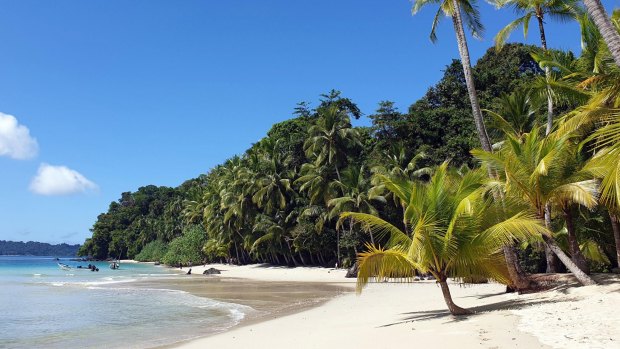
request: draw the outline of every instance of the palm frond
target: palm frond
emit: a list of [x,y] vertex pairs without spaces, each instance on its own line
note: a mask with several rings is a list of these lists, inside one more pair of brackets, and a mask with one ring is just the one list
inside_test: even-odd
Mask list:
[[368,283],[372,279],[380,281],[392,278],[413,278],[416,269],[425,272],[424,268],[413,261],[402,250],[394,249],[385,249],[366,244],[366,252],[360,253],[358,257],[358,263],[357,292],[361,293],[362,290]]
[[411,238],[405,233],[398,228],[386,221],[373,215],[364,213],[345,212],[340,215],[340,218],[337,224],[338,226],[342,225],[344,220],[350,219],[355,223],[361,224],[363,230],[367,232],[372,232],[377,238],[381,239],[388,238],[387,247],[407,246],[411,245]]

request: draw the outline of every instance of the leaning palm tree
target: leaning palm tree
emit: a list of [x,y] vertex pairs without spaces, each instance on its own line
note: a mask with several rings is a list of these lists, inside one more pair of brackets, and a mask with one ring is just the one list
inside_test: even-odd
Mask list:
[[[579,176],[570,177],[562,176],[566,171],[567,161],[571,155],[571,141],[568,135],[560,136],[553,134],[543,138],[540,134],[540,128],[535,128],[520,140],[508,134],[502,149],[494,154],[474,149],[471,153],[485,165],[492,168],[503,175],[503,183],[507,196],[522,200],[532,208],[540,219],[545,221],[546,228],[550,228],[550,216],[547,211],[554,203],[563,202],[571,202],[592,209],[597,203],[597,188],[595,180],[584,180],[580,178],[574,181],[570,179]],[[542,238],[546,247],[558,257],[583,285],[595,285],[595,281],[582,271],[562,250],[557,244],[551,235],[542,234]]]
[[[350,219],[361,224],[364,229],[388,237],[385,248],[367,244],[367,251],[359,255],[358,292],[373,278],[379,280],[391,278],[413,277],[415,271],[432,274],[439,283],[449,311],[454,315],[465,315],[471,312],[458,306],[453,302],[448,283],[448,278],[487,277],[506,284],[510,281],[503,254],[503,246],[519,240],[548,232],[534,214],[517,210],[499,220],[497,215],[511,210],[499,210],[492,197],[482,184],[487,176],[484,170],[470,171],[462,176],[450,172],[446,162],[436,169],[428,182],[411,182],[411,195],[407,198],[403,196],[400,200],[407,200],[407,219],[412,227],[411,233],[405,232],[377,216],[361,213],[348,212],[341,215],[341,220]],[[394,194],[400,197],[400,190],[393,190]]]
[[436,13],[432,26],[430,37],[431,41],[435,42],[437,40],[436,31],[438,24],[442,18],[442,14],[451,18],[453,23],[457,41],[458,48],[465,78],[475,124],[482,148],[486,151],[492,151],[491,144],[486,130],[475,87],[471,66],[471,62],[464,27],[464,23],[474,37],[479,38],[484,30],[484,28],[480,20],[480,15],[478,10],[475,5],[475,0],[415,0],[412,12],[414,14],[418,13],[424,6],[432,4],[438,4],[439,8]]
[[[465,23],[474,37],[480,37],[484,29],[480,20],[480,16],[475,4],[475,0],[415,0],[412,11],[415,15],[423,6],[430,4],[438,4],[439,8],[435,15],[431,31],[430,37],[433,42],[437,40],[436,29],[443,14],[451,18],[454,26],[460,56],[476,129],[481,145],[482,149],[488,152],[492,152],[492,145],[488,135],[480,107],[474,82],[466,36],[463,25]],[[514,284],[518,284],[525,287],[526,282],[524,274],[518,265],[516,253],[507,246],[506,249],[506,257],[509,261],[509,267],[511,271],[511,275],[515,275]],[[489,174],[492,178],[494,174],[490,172]]]
[[584,4],[592,19],[598,28],[603,38],[607,45],[616,65],[620,66],[620,34],[612,21],[608,16],[606,11],[600,0],[583,0]]
[[588,140],[594,140],[599,147],[598,151],[586,164],[585,169],[597,178],[601,179],[601,204],[607,207],[611,222],[616,248],[617,264],[620,268],[620,109],[614,113],[609,114],[604,119],[608,123],[596,131]]
[[[542,50],[547,51],[547,44],[544,26],[544,21],[546,16],[560,21],[566,21],[574,18],[578,15],[580,11],[577,5],[577,0],[495,0],[491,1],[499,8],[504,7],[511,7],[519,17],[498,32],[495,38],[496,49],[500,49],[505,43],[512,31],[519,26],[523,26],[524,37],[527,37],[530,20],[535,17],[538,23]],[[550,134],[553,124],[554,107],[553,98],[553,94],[551,89],[548,85],[546,90],[547,104],[547,123],[546,134]],[[547,83],[551,81],[551,71],[549,67],[545,67],[545,72]]]

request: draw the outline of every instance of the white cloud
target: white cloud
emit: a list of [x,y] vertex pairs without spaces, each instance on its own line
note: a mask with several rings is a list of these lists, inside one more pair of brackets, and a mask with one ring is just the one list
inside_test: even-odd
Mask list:
[[6,114],[0,112],[0,156],[7,156],[16,159],[27,159],[35,157],[38,152],[38,144],[35,138],[31,137],[29,129],[24,126],[19,124],[17,120],[14,116]]
[[44,163],[39,166],[37,175],[33,179],[30,185],[30,190],[35,194],[52,196],[53,195],[65,195],[84,192],[97,189],[97,185],[89,180],[80,173],[65,166],[55,166]]

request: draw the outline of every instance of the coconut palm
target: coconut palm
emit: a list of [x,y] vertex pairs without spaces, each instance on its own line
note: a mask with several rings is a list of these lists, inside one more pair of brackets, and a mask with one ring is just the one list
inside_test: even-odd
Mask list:
[[493,4],[499,8],[508,7],[512,9],[519,17],[504,27],[495,37],[496,48],[501,49],[513,31],[519,26],[523,26],[524,37],[527,38],[530,20],[534,17],[537,20],[541,42],[541,47],[547,51],[547,45],[544,25],[544,21],[546,17],[563,22],[573,19],[581,12],[577,4],[577,0],[494,0]]
[[267,214],[271,214],[286,207],[288,201],[287,196],[293,192],[291,185],[291,179],[294,175],[294,171],[289,168],[289,159],[280,151],[278,143],[268,138],[263,140],[255,146],[251,156],[253,160],[250,166],[256,168],[251,180],[253,184],[249,190],[254,204],[255,204]]
[[[389,238],[385,248],[367,244],[367,251],[359,255],[358,292],[374,277],[379,280],[396,277],[413,277],[415,271],[432,274],[440,284],[444,299],[451,313],[455,315],[463,315],[472,313],[454,304],[448,285],[448,278],[488,277],[503,283],[509,283],[510,279],[502,253],[504,246],[516,240],[547,232],[533,213],[515,212],[498,222],[496,215],[500,212],[495,205],[492,195],[488,195],[483,183],[487,175],[485,171],[470,171],[462,176],[450,173],[446,162],[436,169],[428,182],[412,182],[408,188],[392,192],[407,204],[406,218],[412,228],[411,233],[405,232],[380,218],[369,214],[349,212],[342,214],[341,220],[350,219],[361,224],[364,229]],[[404,191],[411,192],[407,197],[400,194]],[[391,189],[392,184],[386,186]]]
[[[588,91],[589,100],[583,105],[563,118],[558,126],[558,132],[564,134],[576,133],[585,138],[584,144],[594,144],[595,155],[588,162],[584,168],[601,181],[601,204],[607,207],[611,221],[612,229],[616,246],[617,259],[620,267],[620,189],[620,149],[618,145],[620,140],[620,99],[620,67],[612,63],[610,49],[604,44],[601,33],[594,27],[589,17],[585,16],[580,18],[580,23],[582,30],[582,40],[583,54],[577,71],[564,73],[570,77],[578,77],[575,83],[578,88]],[[616,31],[620,31],[620,10],[615,10],[612,16],[612,22]],[[549,60],[549,64],[560,67],[553,60]],[[594,134],[589,134],[594,129]]]
[[346,163],[347,155],[347,150],[353,146],[360,145],[358,132],[352,126],[348,114],[333,103],[317,111],[319,115],[315,124],[308,131],[309,137],[304,144],[304,149],[308,158],[314,159],[314,163],[318,166],[322,165],[326,165],[334,168],[338,181],[340,178],[339,167]]
[[[329,219],[337,217],[342,213],[348,211],[367,213],[373,215],[377,215],[377,211],[371,198],[368,193],[370,186],[369,176],[365,173],[365,169],[362,165],[361,167],[348,167],[342,174],[342,181],[337,181],[334,183],[339,189],[342,194],[342,196],[329,200],[327,204],[329,209]],[[340,236],[339,229],[337,229],[337,261],[340,266]],[[374,200],[381,201],[386,201],[381,197],[375,197]],[[349,229],[352,233],[354,224],[349,224]],[[371,233],[371,243],[374,243],[374,238]]]
[[315,205],[321,204],[327,206],[328,201],[339,196],[338,187],[333,178],[333,173],[329,167],[312,163],[304,163],[300,170],[300,177],[293,183],[300,185],[299,190],[301,192],[305,192],[310,200],[310,204]]
[[590,139],[597,140],[599,146],[603,146],[586,164],[585,169],[597,178],[601,179],[601,203],[607,207],[611,221],[612,228],[616,249],[617,264],[620,268],[620,144],[620,111],[619,111],[606,118],[609,123],[596,131]]
[[429,167],[419,167],[420,162],[428,157],[425,153],[421,151],[410,157],[405,146],[400,142],[391,144],[389,149],[382,152],[382,164],[376,166],[371,169],[372,174],[382,174],[390,176],[394,178],[412,179],[418,179],[423,175],[431,173]]
[[[479,38],[484,29],[480,19],[479,12],[475,5],[475,1],[461,0],[415,0],[412,11],[415,15],[423,6],[430,4],[438,4],[439,8],[435,15],[430,35],[431,41],[436,41],[436,29],[443,14],[452,19],[457,41],[460,56],[474,120],[478,136],[483,150],[490,152],[492,151],[492,146],[488,135],[479,103],[473,77],[467,41],[463,25],[465,23],[473,36]],[[509,267],[511,271],[511,275],[515,275],[518,279],[514,280],[515,284],[525,285],[525,276],[520,269],[516,261],[518,256],[507,248],[506,257],[512,262],[509,262]],[[488,174],[493,177],[493,173]]]
[[508,95],[504,95],[499,98],[499,110],[496,112],[489,110],[485,110],[492,118],[492,126],[504,133],[510,134],[520,138],[534,128],[536,124],[538,106],[527,91],[523,90],[517,90]]
[[[508,134],[501,150],[494,154],[477,150],[472,151],[475,157],[482,161],[484,165],[492,168],[502,174],[506,193],[509,196],[522,200],[533,208],[540,219],[545,221],[545,225],[550,228],[550,216],[546,210],[559,202],[571,202],[592,209],[597,203],[597,183],[593,180],[583,180],[580,173],[567,177],[562,175],[566,172],[567,161],[573,154],[571,150],[572,144],[569,137],[553,134],[544,138],[540,136],[540,128],[535,128],[520,140]],[[586,274],[567,256],[557,244],[551,235],[543,234],[542,238],[546,247],[558,257],[583,285],[596,284],[593,280]]]
[[606,11],[600,0],[583,0],[584,4],[592,19],[598,28],[603,38],[607,45],[616,65],[620,66],[620,35],[618,32],[617,28],[608,16]]
[[[330,218],[338,217],[340,213],[347,211],[361,212],[371,214],[377,214],[377,211],[371,198],[369,197],[368,192],[370,185],[369,177],[365,171],[364,165],[360,167],[350,167],[343,171],[343,176],[342,181],[338,181],[334,183],[342,192],[342,196],[329,200],[327,204],[331,210],[329,214]],[[384,201],[379,198],[374,198],[380,201]]]
[[[591,272],[583,252],[580,247],[574,222],[575,201],[572,196],[561,191],[551,197],[550,202],[551,207],[564,219],[568,244],[568,249],[572,261],[583,271],[587,274]],[[581,194],[588,203],[591,209],[592,201],[598,200],[598,192],[596,182],[592,181],[590,174],[582,169],[584,163],[580,155],[576,153],[575,149],[569,145],[565,150],[565,154],[562,159],[563,163],[562,167],[563,171],[556,173],[558,177],[556,179],[558,183],[578,183],[588,190]]]
[[[387,165],[379,165],[372,168],[373,176],[371,182],[373,185],[369,190],[369,198],[379,201],[385,201],[389,200],[393,202],[395,206],[401,208],[403,217],[404,217],[408,200],[402,200],[386,188],[386,184],[394,190],[398,187],[401,196],[406,195],[411,191],[406,188],[414,181],[421,180],[422,176],[432,174],[432,169],[429,167],[419,167],[417,163],[426,158],[425,152],[420,152],[412,157],[407,156],[405,148],[400,144],[394,144],[389,151],[384,152],[383,157]],[[407,231],[407,221],[403,220],[403,227]]]
[[458,48],[465,78],[475,124],[482,148],[486,151],[492,151],[491,145],[484,122],[478,99],[471,68],[471,62],[464,27],[465,23],[473,37],[480,38],[484,28],[480,20],[480,15],[474,0],[415,0],[412,10],[414,15],[427,5],[435,4],[439,5],[433,21],[430,36],[431,41],[435,42],[437,40],[436,31],[438,25],[444,14],[452,19],[456,36]]
[[[542,49],[547,52],[547,44],[544,26],[545,17],[547,17],[561,21],[565,21],[576,18],[580,11],[575,0],[493,0],[494,4],[498,7],[511,7],[519,17],[510,23],[499,32],[495,38],[496,48],[500,50],[512,32],[519,26],[523,26],[524,37],[527,37],[530,21],[534,16],[538,23]],[[553,124],[554,107],[553,98],[553,93],[548,85],[546,94],[547,100],[547,123],[546,134],[550,134]],[[551,79],[551,71],[549,67],[545,67],[545,74],[548,83]]]

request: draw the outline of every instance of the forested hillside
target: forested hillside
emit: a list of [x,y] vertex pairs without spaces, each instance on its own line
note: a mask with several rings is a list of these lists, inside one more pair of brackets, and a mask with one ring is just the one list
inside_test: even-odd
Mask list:
[[27,242],[17,242],[0,240],[0,255],[22,255],[43,256],[70,257],[77,256],[77,252],[81,245],[58,244],[56,245],[45,243],[29,241]]
[[[351,119],[363,116],[356,104],[338,91],[332,91],[320,96],[318,103],[300,103],[294,111],[291,119],[274,125],[265,137],[242,154],[236,155],[197,178],[188,180],[177,188],[145,186],[132,193],[123,193],[118,201],[111,203],[108,212],[101,214],[92,229],[92,235],[80,249],[80,254],[100,258],[134,258],[140,260],[159,260],[172,265],[224,260],[236,263],[266,262],[289,265],[332,265],[351,266],[368,243],[383,244],[388,237],[380,233],[374,236],[364,223],[338,219],[345,212],[365,213],[382,218],[395,227],[407,231],[406,206],[381,178],[396,178],[400,181],[424,181],[429,179],[438,165],[448,161],[451,169],[462,173],[480,166],[482,159],[473,158],[472,150],[480,147],[461,62],[455,59],[446,66],[443,77],[405,111],[396,109],[391,101],[380,101],[375,112],[367,116],[372,121],[372,127],[352,127]],[[489,49],[473,68],[476,89],[492,142],[499,142],[506,138],[507,127],[528,133],[546,121],[545,96],[537,87],[545,73],[535,58],[540,52],[536,47],[511,43],[498,52],[495,48]],[[605,268],[615,256],[609,216],[602,210],[592,212],[570,208],[576,212],[572,218],[593,268]],[[523,244],[519,252],[521,265],[529,271],[543,271],[547,262],[540,244]],[[578,101],[570,98],[558,99],[555,107],[558,113],[573,109]],[[561,214],[553,214],[553,228],[561,232],[565,223]],[[581,61],[568,53],[555,52],[573,65]],[[566,250],[570,247],[565,232],[555,237]]]

